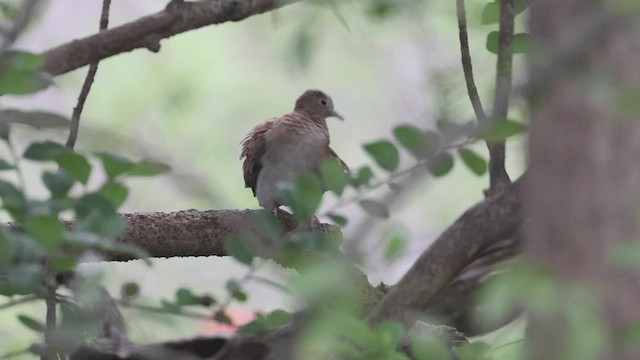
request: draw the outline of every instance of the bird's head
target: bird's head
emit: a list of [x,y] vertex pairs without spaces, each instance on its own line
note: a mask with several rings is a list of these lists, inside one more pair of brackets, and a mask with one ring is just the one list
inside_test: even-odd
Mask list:
[[331,98],[323,92],[318,90],[306,90],[297,100],[295,106],[294,111],[304,113],[314,117],[320,118],[322,121],[328,117],[336,117],[342,120],[344,120],[343,116],[338,113],[334,108],[333,102]]

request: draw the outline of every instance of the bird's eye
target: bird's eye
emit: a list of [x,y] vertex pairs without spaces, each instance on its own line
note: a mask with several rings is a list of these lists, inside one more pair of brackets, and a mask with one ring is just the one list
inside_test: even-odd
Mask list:
[[322,99],[321,102],[322,105],[327,105],[327,101],[324,99]]

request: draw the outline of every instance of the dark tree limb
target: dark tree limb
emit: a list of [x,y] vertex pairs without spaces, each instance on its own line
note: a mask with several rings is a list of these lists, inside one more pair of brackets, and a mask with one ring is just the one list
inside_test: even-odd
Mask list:
[[[493,111],[491,117],[492,121],[501,118],[506,118],[508,114],[509,103],[512,86],[512,71],[513,43],[515,8],[514,0],[500,0],[500,18],[496,82]],[[501,192],[511,181],[505,169],[505,141],[488,143],[490,158],[489,170],[490,174],[491,182],[489,193]]]
[[445,231],[417,260],[411,268],[374,309],[369,315],[369,323],[376,324],[386,320],[396,320],[406,323],[410,321],[411,312],[425,308],[429,301],[452,281],[486,249],[500,240],[515,235],[522,223],[521,204],[521,190],[523,177],[506,188],[504,192],[489,197],[468,210]]
[[484,307],[482,303],[478,303],[478,293],[485,285],[498,279],[506,273],[513,264],[516,257],[520,252],[523,239],[519,231],[516,235],[497,242],[479,253],[476,260],[466,267],[458,277],[443,289],[434,295],[421,312],[425,314],[431,323],[451,326],[469,337],[487,333],[495,330],[509,323],[522,313],[519,309],[515,309],[512,313],[497,321],[489,323],[477,321],[483,318]]
[[248,17],[276,9],[299,0],[235,0],[233,1],[203,1],[193,2],[171,1],[163,11],[141,18],[127,24],[58,46],[44,52],[45,61],[42,70],[56,76],[121,53],[143,48],[156,52],[160,49],[160,40],[185,32],[214,24],[218,24],[230,21],[239,21]]
[[[97,72],[99,62],[95,62],[90,65],[78,99],[77,104],[73,111],[71,119],[70,130],[66,146],[73,149],[78,135],[80,118],[85,103]],[[109,18],[109,12],[111,0],[103,0],[99,26],[99,31],[101,32],[107,29]]]

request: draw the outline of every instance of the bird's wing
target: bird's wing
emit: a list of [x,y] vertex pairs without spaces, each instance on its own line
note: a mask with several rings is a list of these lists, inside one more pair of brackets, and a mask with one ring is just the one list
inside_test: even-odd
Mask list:
[[262,167],[261,159],[266,150],[266,142],[265,133],[271,129],[275,124],[278,119],[272,119],[255,127],[241,142],[242,148],[240,159],[244,158],[243,171],[245,187],[250,187],[252,190],[254,195],[256,195],[257,179]]
[[329,147],[327,147],[328,151],[328,158],[332,158],[337,160],[339,162],[343,169],[345,171],[349,174],[350,170],[347,164],[336,154],[334,150]]

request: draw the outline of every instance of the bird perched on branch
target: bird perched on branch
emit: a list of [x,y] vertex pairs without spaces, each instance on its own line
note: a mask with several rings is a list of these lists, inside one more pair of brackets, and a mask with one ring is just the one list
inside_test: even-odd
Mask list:
[[330,138],[326,121],[327,117],[335,117],[344,120],[340,114],[335,111],[332,99],[322,91],[316,90],[307,90],[296,100],[294,111],[278,118],[271,119],[255,127],[242,142],[242,151],[240,159],[244,158],[243,169],[245,186],[250,187],[263,208],[275,212],[283,203],[283,189],[292,186],[298,176],[307,173],[319,173],[321,164],[325,159],[332,158],[337,160],[346,171],[347,166],[329,146]]

